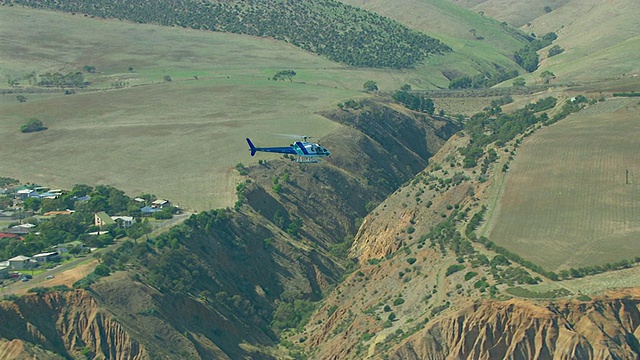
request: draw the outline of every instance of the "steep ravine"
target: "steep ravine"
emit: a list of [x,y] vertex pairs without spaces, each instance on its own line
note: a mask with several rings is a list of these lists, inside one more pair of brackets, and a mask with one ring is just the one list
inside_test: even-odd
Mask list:
[[[359,110],[339,110],[327,112],[326,116],[344,125],[341,131],[321,140],[332,152],[332,156],[318,164],[300,164],[275,155],[247,170],[247,179],[239,188],[240,200],[234,209],[213,210],[194,215],[178,227],[148,242],[129,245],[126,266],[113,267],[111,275],[91,285],[91,291],[27,296],[14,302],[4,302],[0,317],[5,325],[0,335],[2,339],[21,339],[28,355],[32,345],[67,358],[82,357],[84,353],[94,354],[99,358],[282,358],[276,347],[278,340],[273,324],[279,304],[297,301],[316,302],[341,282],[347,268],[353,265],[345,253],[371,203],[378,203],[428,164],[428,159],[458,128],[455,124],[402,110],[384,103],[365,102]],[[62,318],[58,321],[36,321],[31,311],[18,310],[25,304],[43,302],[45,298],[57,305],[40,306],[40,312],[49,309],[43,318]],[[387,136],[381,136],[390,129],[396,129]],[[21,350],[13,344],[13,352]]]

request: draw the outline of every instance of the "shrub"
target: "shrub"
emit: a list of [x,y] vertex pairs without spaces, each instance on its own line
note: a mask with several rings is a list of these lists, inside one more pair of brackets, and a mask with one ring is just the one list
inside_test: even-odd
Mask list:
[[26,124],[22,125],[20,129],[22,133],[27,133],[40,131],[48,129],[44,126],[44,125],[42,121],[36,118],[31,118]]
[[466,268],[465,265],[460,264],[457,264],[449,266],[446,272],[446,276],[452,275],[453,274]]

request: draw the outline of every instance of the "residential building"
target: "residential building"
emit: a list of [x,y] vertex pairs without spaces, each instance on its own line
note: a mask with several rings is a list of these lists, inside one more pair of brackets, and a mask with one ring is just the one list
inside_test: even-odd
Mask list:
[[151,206],[155,208],[161,208],[159,209],[165,208],[171,206],[170,202],[167,200],[161,199],[157,199],[151,203]]
[[149,206],[146,206],[140,209],[142,216],[149,216],[156,212],[161,211],[160,209]]
[[39,197],[38,193],[34,190],[30,189],[23,189],[16,191],[14,194],[14,198],[18,200],[22,200],[23,201],[30,197]]
[[[69,249],[76,247],[84,248],[84,246],[83,242],[79,241],[72,241],[72,242],[61,244],[56,245],[54,248],[58,253],[64,253],[69,252]],[[105,231],[101,233],[108,233],[108,231]]]
[[45,253],[42,253],[32,256],[32,259],[40,263],[57,260],[59,256],[58,252],[49,252]]
[[99,212],[94,215],[94,225],[95,225],[101,228],[108,225],[112,225],[116,223],[110,216],[103,211]]
[[22,270],[31,268],[31,258],[26,256],[20,255],[17,256],[12,258],[8,260],[11,268],[15,269],[16,270]]
[[113,216],[112,218],[120,227],[124,228],[128,228],[132,226],[135,222],[134,218],[130,216]]

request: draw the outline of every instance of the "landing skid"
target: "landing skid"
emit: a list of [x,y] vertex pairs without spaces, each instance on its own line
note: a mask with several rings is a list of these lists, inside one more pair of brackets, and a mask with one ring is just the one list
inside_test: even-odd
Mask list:
[[314,159],[307,157],[302,156],[298,156],[296,160],[296,162],[301,163],[319,163],[319,161],[318,159]]

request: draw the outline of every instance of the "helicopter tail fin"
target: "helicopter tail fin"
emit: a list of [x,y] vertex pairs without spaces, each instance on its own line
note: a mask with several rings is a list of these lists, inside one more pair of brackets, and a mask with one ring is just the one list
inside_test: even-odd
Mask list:
[[257,150],[256,148],[249,138],[246,138],[248,145],[250,146],[251,156],[254,156]]

